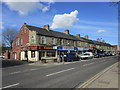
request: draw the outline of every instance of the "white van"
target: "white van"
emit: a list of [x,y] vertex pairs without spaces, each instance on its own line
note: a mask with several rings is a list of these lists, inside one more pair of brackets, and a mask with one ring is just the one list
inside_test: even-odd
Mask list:
[[93,58],[94,56],[92,52],[86,52],[84,53],[80,56],[82,60],[83,59]]

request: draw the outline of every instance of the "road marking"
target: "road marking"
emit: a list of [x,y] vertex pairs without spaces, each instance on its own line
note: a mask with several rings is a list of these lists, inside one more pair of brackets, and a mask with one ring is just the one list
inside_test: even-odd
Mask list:
[[36,69],[30,69],[30,71],[38,70],[38,68],[34,68]]
[[15,84],[9,85],[2,88],[2,89],[11,87],[19,85],[19,83],[17,83]]
[[107,71],[113,67],[114,65],[118,63],[118,62],[114,64],[103,70],[88,80],[81,85],[77,87],[76,86],[76,90],[78,88],[85,88],[86,87],[98,78],[102,75]]
[[87,66],[95,63],[88,63],[90,64],[85,64],[82,66]]
[[75,69],[76,68],[72,68],[68,69],[57,72],[46,75],[47,77],[50,76],[57,74],[68,71]]
[[21,71],[17,71],[17,72],[8,73],[12,75],[13,74],[21,73]]

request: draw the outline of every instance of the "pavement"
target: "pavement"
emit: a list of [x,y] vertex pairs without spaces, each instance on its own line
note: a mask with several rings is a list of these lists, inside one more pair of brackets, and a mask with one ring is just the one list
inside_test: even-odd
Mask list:
[[114,64],[103,70],[91,78],[81,85],[76,88],[119,88],[119,86],[118,83],[119,85],[118,80],[120,79],[118,79],[120,76],[120,68],[119,70],[120,66],[120,62],[118,62]]
[[[105,83],[105,81],[103,82],[104,78],[102,78],[102,76],[103,75],[105,74],[101,74],[100,75],[98,74],[104,71],[104,73],[109,71],[108,76],[110,73],[111,72],[107,69],[105,68],[112,67],[111,65],[116,64],[114,63],[118,62],[118,57],[116,56],[110,56],[112,57],[107,57],[91,59],[79,61],[73,62],[65,62],[64,64],[62,63],[54,63],[54,65],[52,64],[46,64],[34,63],[21,65],[12,67],[2,68],[2,87],[5,88],[67,88],[71,89],[72,88],[76,88],[82,85],[88,81],[92,81],[88,86],[88,88],[91,88],[93,81],[95,81],[95,78],[94,80],[90,80],[92,77],[99,76],[99,79],[101,76],[102,79],[101,83]],[[114,79],[115,80],[117,79],[117,74],[115,77],[113,73],[111,76],[111,79],[113,75]],[[113,85],[114,85],[115,81],[112,80],[110,80],[110,83]],[[107,76],[103,76],[104,77],[107,79]],[[117,86],[112,86],[112,87],[116,87],[117,89]],[[116,73],[116,69],[112,69],[115,70]],[[98,88],[96,87],[94,86],[94,88]],[[114,82],[112,83],[111,83],[112,81]],[[107,84],[109,83],[107,82],[106,82]],[[100,83],[100,81],[98,82]],[[97,82],[97,79],[96,80]],[[117,85],[117,82],[116,83]]]

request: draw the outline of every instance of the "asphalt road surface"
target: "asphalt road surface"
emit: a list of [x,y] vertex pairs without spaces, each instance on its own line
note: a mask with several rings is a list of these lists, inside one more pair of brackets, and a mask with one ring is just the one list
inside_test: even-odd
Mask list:
[[74,88],[79,85],[80,85],[86,81],[90,78],[98,73],[109,66],[117,62],[118,62],[118,56],[109,56],[111,57],[107,57],[97,58],[85,60],[74,62],[74,63],[72,62],[68,64],[56,65],[47,65],[43,66],[33,65],[22,65],[10,67],[4,68],[2,70],[2,84],[3,88]]

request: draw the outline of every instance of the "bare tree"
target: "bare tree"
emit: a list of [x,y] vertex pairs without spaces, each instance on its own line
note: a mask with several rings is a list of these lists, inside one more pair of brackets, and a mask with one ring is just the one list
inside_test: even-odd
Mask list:
[[18,31],[14,29],[5,29],[4,31],[3,29],[2,36],[2,42],[7,46],[11,47],[12,49],[12,44],[16,37],[18,33]]

